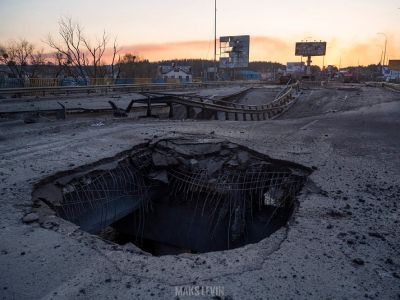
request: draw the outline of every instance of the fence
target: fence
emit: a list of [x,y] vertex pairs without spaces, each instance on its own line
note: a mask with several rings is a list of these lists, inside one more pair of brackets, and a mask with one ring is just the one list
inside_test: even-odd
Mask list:
[[[191,83],[177,79],[168,79],[167,81],[163,79],[143,78],[119,78],[115,79],[111,78],[77,78],[67,77],[65,78],[29,78],[25,79],[21,78],[0,78],[0,88],[20,88],[43,87],[57,87],[80,86],[100,86],[115,85],[138,84],[166,83],[170,84]],[[194,78],[192,82],[202,82],[201,78]]]

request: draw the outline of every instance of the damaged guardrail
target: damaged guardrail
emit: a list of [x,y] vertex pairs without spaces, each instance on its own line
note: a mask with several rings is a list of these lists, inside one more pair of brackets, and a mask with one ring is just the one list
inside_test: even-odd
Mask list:
[[385,82],[366,82],[365,84],[366,86],[375,87],[389,88],[398,91],[400,91],[400,84]]
[[44,96],[50,94],[56,95],[59,94],[85,93],[89,94],[99,92],[103,93],[120,92],[135,92],[152,91],[175,90],[194,88],[202,88],[224,86],[230,85],[257,84],[257,82],[235,81],[227,81],[223,82],[208,82],[178,83],[155,83],[133,84],[105,85],[81,86],[73,86],[65,87],[61,86],[41,87],[8,88],[0,89],[0,96],[8,96],[19,97],[29,95],[36,95]]
[[164,93],[146,92],[140,93],[148,98],[135,101],[138,102],[147,103],[147,115],[148,117],[152,116],[152,104],[164,103],[169,105],[170,112],[169,115],[170,118],[174,117],[174,104],[179,104],[186,107],[186,117],[191,118],[190,112],[192,108],[200,108],[201,110],[200,117],[204,116],[204,111],[209,110],[214,111],[214,118],[218,120],[218,112],[225,112],[225,120],[229,120],[229,113],[234,114],[234,120],[239,121],[239,115],[242,115],[242,120],[245,121],[249,120],[254,121],[259,121],[273,118],[283,113],[288,107],[292,105],[295,99],[292,94],[299,92],[299,81],[294,84],[290,85],[284,93],[275,99],[271,103],[263,105],[246,105],[215,99],[204,97],[188,95],[180,95]]

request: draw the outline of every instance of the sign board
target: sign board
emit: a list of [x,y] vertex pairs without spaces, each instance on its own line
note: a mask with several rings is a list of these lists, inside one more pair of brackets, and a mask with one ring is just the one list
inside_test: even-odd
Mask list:
[[295,55],[298,56],[324,56],[326,53],[326,42],[299,42],[297,43],[296,44]]
[[242,36],[228,36],[220,37],[220,55],[219,68],[244,68],[248,67],[249,61],[249,57],[250,35],[244,35]]

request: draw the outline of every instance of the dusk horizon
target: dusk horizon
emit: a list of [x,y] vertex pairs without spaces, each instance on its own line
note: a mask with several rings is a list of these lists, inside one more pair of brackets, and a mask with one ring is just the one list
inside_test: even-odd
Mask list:
[[43,299],[65,300],[72,299],[163,300],[167,299],[286,300],[400,299],[400,0],[291,0],[281,1],[259,0],[0,0],[0,213],[0,299],[19,300]]
[[[394,4],[384,6],[373,1],[354,1],[350,4],[341,0],[333,5],[320,3],[314,0],[306,1],[302,5],[294,1],[289,1],[287,6],[280,4],[274,4],[274,14],[268,7],[267,3],[251,0],[247,6],[237,0],[232,2],[222,0],[218,2],[217,19],[217,36],[249,34],[251,38],[250,51],[250,61],[272,61],[281,63],[301,61],[294,53],[295,43],[303,40],[316,41],[326,41],[328,46],[324,65],[337,65],[348,66],[378,64],[381,59],[386,35],[387,41],[387,59],[400,57],[400,41],[395,29],[399,22],[400,10],[396,9],[396,1],[386,0],[387,4]],[[0,15],[3,24],[0,28],[0,46],[12,40],[24,39],[46,52],[51,52],[49,47],[44,42],[49,34],[57,39],[59,20],[67,17],[80,24],[90,39],[95,40],[105,30],[111,39],[117,38],[120,54],[130,53],[153,62],[157,61],[177,59],[213,59],[213,30],[214,24],[213,1],[206,2],[174,0],[170,5],[158,3],[154,0],[133,4],[128,1],[121,1],[109,14],[107,2],[96,2],[92,16],[83,16],[85,12],[91,8],[90,2],[69,1],[69,5],[60,7],[54,4],[58,1],[45,0],[33,3],[6,0],[0,3]],[[373,20],[367,16],[378,13],[385,14],[385,18]],[[322,57],[314,57],[313,64],[322,66]],[[348,8],[344,13],[343,6]]]

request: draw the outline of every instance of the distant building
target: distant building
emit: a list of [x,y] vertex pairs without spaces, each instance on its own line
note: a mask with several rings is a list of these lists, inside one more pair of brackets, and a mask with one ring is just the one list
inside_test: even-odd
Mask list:
[[306,71],[305,63],[303,62],[288,62],[286,66],[286,70],[284,74],[285,77],[295,79],[299,79],[303,77],[305,75]]
[[301,74],[305,72],[305,66],[304,62],[288,62],[286,68],[286,72],[287,74],[291,74],[295,75],[297,74]]
[[158,69],[158,76],[166,82],[170,81],[191,82],[192,82],[192,68],[189,66],[177,66],[174,64],[170,65],[172,66],[159,66]]
[[383,75],[383,80],[387,82],[400,82],[400,71],[394,70],[390,69],[392,68],[384,67],[382,71]]
[[262,73],[249,70],[241,70],[237,72],[236,79],[243,80],[261,80],[261,74]]
[[400,82],[400,60],[389,60],[388,65],[387,67],[383,67],[382,70],[383,80],[389,82]]
[[400,71],[400,60],[389,60],[388,66],[389,68],[390,69],[394,71]]

